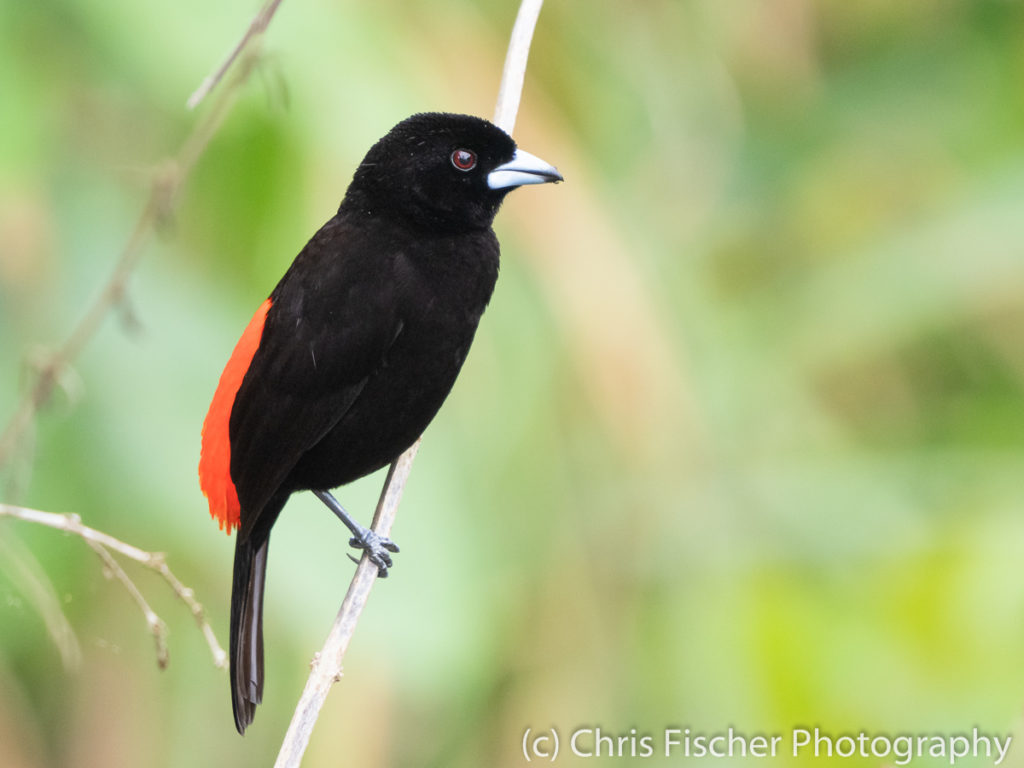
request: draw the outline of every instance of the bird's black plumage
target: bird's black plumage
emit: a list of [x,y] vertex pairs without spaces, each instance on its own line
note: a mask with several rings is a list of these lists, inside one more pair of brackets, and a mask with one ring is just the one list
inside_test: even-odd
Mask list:
[[438,411],[462,367],[481,316],[491,296],[499,269],[499,244],[490,226],[506,193],[518,185],[561,180],[554,168],[519,150],[509,136],[485,120],[469,116],[431,113],[414,116],[400,123],[372,147],[356,171],[338,211],[308,242],[271,294],[257,345],[231,403],[227,428],[230,441],[230,481],[236,491],[239,509],[231,613],[231,687],[236,726],[243,733],[263,695],[262,603],[269,532],[290,494],[299,490],[327,491],[386,466],[415,441]]

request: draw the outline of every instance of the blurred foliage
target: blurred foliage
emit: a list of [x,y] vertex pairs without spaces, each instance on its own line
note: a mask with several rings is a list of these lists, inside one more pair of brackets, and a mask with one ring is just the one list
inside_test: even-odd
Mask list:
[[[559,165],[567,184],[513,194],[496,224],[504,248],[502,278],[460,382],[426,437],[394,532],[403,549],[393,576],[377,587],[311,743],[305,766],[519,766],[525,727],[659,733],[666,727],[773,733],[816,724],[832,732],[1019,732],[1024,686],[1024,472],[1024,5],[1008,0],[718,2],[714,0],[551,0],[541,16],[516,133],[521,146]],[[210,522],[195,479],[200,424],[221,368],[245,322],[310,234],[332,214],[362,153],[399,118],[430,108],[490,115],[516,4],[510,0],[336,2],[284,3],[269,31],[264,62],[189,180],[177,215],[132,278],[129,297],[138,328],[112,317],[76,366],[77,393],[57,399],[39,420],[34,450],[5,469],[6,501],[80,514],[87,523],[168,557],[226,642],[232,542]],[[24,359],[64,337],[102,285],[143,203],[158,161],[174,153],[195,120],[183,102],[245,29],[255,3],[0,0],[0,421],[25,388]],[[37,611],[0,563],[0,766],[268,765],[348,581],[347,533],[310,498],[295,497],[275,531],[267,610],[268,696],[244,740],[232,728],[227,685],[185,610],[152,575],[129,568],[170,628],[171,668],[160,673],[140,614],[81,541],[5,520],[0,535],[20,539],[49,575],[83,649],[80,669],[66,671]],[[342,490],[344,503],[368,518],[382,475]],[[1005,764],[1024,764],[1019,747]]]

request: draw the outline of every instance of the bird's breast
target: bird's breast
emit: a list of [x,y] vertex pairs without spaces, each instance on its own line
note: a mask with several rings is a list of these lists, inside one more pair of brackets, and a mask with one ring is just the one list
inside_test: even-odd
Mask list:
[[[344,484],[389,464],[425,430],[447,398],[466,358],[481,317],[490,298],[497,276],[497,244],[492,235],[434,243],[425,256],[413,247],[394,252],[383,274],[391,281],[396,312],[388,344],[351,405],[319,443],[311,448],[295,468],[291,479],[294,487],[329,488]],[[318,356],[318,365],[323,372],[324,364]]]

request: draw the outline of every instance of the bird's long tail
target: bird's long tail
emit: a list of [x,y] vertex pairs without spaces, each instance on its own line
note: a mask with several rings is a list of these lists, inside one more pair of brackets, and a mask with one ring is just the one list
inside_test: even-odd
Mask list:
[[264,662],[262,628],[263,600],[269,537],[257,547],[246,537],[238,535],[236,539],[230,619],[230,670],[232,702],[236,727],[241,735],[253,720],[256,706],[261,703],[264,683]]

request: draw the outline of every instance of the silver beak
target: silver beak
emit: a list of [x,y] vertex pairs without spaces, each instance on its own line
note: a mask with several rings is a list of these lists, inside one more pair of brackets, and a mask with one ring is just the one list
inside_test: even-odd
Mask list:
[[545,161],[521,149],[517,149],[510,161],[497,167],[488,174],[487,179],[488,187],[493,190],[507,189],[530,184],[536,184],[552,182],[561,182],[563,178],[556,168]]

